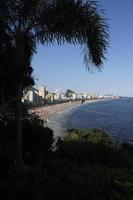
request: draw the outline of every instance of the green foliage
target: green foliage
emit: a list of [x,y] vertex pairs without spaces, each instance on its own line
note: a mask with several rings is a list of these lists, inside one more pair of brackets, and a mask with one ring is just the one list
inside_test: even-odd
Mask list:
[[111,137],[103,130],[101,129],[96,128],[98,129],[87,130],[89,131],[85,130],[77,129],[72,129],[68,130],[68,133],[64,138],[65,141],[87,141],[92,143],[96,143],[109,145],[113,144],[112,141]]
[[[24,117],[23,115],[22,123],[23,127],[22,128],[22,135],[24,163],[32,164],[40,160],[40,158],[47,155],[50,149],[53,142],[53,132],[51,129],[43,127],[43,121],[40,119],[35,115],[24,114],[26,115]],[[15,154],[15,144],[16,140],[15,133],[15,125],[14,116],[9,114],[10,115],[2,115],[0,119],[0,159],[4,159],[2,163],[6,166],[8,160],[9,163],[13,163],[14,160],[16,155]]]
[[[57,143],[58,148],[57,149],[57,154],[63,158],[76,162],[80,165],[80,163],[85,162],[89,163],[92,165],[102,165],[106,166],[119,167],[123,166],[123,167],[127,166],[131,167],[133,164],[133,160],[130,152],[126,150],[124,150],[123,144],[120,146],[115,146],[112,141],[110,137],[104,130],[100,129],[85,130],[77,129],[71,129],[65,137]],[[128,143],[127,146],[129,146]]]
[[4,196],[6,200],[10,197],[11,200],[22,200],[26,198],[36,200],[40,200],[44,199],[47,200],[57,199],[62,200],[62,199],[66,200],[71,199],[69,200],[77,199],[75,200],[87,199],[91,199],[100,200],[107,200],[105,199],[114,200],[131,200],[133,195],[133,186],[132,188],[133,180],[133,169],[128,169],[112,168],[100,166],[92,166],[82,162],[80,166],[73,162],[55,157],[33,167],[24,166],[11,169],[7,174],[8,180],[7,187],[4,187],[3,197]]
[[84,131],[77,129],[72,129],[68,130],[68,133],[64,138],[65,141],[77,141],[85,139],[82,137],[85,135]]
[[23,122],[23,146],[24,162],[33,163],[40,160],[42,157],[46,157],[46,156],[51,148],[51,147],[53,143],[53,131],[47,127],[44,128],[43,125],[43,121],[37,118],[39,117],[32,115],[29,119]]
[[[16,64],[22,65],[18,72],[22,72],[18,74],[24,78],[24,72],[26,72],[27,60],[29,64],[31,56],[35,51],[37,42],[40,42],[44,44],[53,44],[56,40],[60,44],[64,44],[64,42],[76,44],[80,44],[83,48],[84,60],[89,69],[90,67],[90,62],[98,68],[102,65],[105,58],[105,55],[108,44],[108,29],[107,25],[106,20],[103,13],[99,8],[96,2],[88,0],[87,2],[78,1],[64,0],[53,1],[51,0],[47,1],[43,0],[35,1],[34,0],[28,1],[22,0],[19,3],[18,0],[9,0],[3,1],[0,2],[0,16],[1,34],[1,38],[2,44],[7,46],[6,37],[10,39],[11,46],[14,47],[16,57],[18,55],[22,63],[19,64],[17,60]],[[22,67],[24,70],[23,72]]]
[[104,130],[100,129],[93,129],[87,138],[87,140],[93,143],[100,143],[108,145],[111,145],[112,143],[112,139],[111,138]]
[[32,75],[33,70],[31,66],[31,58],[35,49],[35,45],[33,41],[26,35],[25,34],[23,44],[25,47],[23,50],[24,55],[23,59],[23,69],[20,69],[17,65],[17,60],[18,58],[16,46],[14,45],[13,36],[9,34],[6,30],[6,22],[1,22],[0,20],[1,26],[2,24],[0,39],[0,86],[1,84],[0,91],[0,105],[5,104],[11,102],[15,102],[15,101],[17,97],[17,90],[19,85],[21,84],[23,89],[30,86],[34,85],[34,81]]
[[133,159],[133,145],[125,142],[121,144],[121,148],[123,152],[125,152],[131,156]]
[[[25,117],[26,125],[30,130],[35,138],[31,136],[26,136],[28,139],[27,144],[24,145],[30,154],[30,156],[25,159],[25,164],[21,165],[13,165],[4,172],[4,169],[1,170],[0,177],[0,194],[3,199],[18,200],[28,199],[35,200],[51,200],[55,199],[62,200],[71,200],[75,199],[78,200],[84,199],[107,200],[131,200],[133,195],[133,169],[132,144],[123,144],[116,146],[112,144],[104,143],[101,140],[97,142],[84,138],[85,134],[91,133],[100,137],[102,130],[96,129],[89,131],[73,129],[68,135],[74,133],[74,137],[65,137],[64,140],[60,138],[58,145],[56,150],[46,153],[41,156],[41,152],[45,149],[38,150],[36,146],[35,141],[41,146],[43,140],[40,127],[42,127],[42,121],[37,118],[34,115],[29,118],[28,116]],[[78,136],[75,140],[75,131]],[[36,134],[40,135],[38,140]],[[38,128],[38,132],[35,131],[37,126]],[[50,148],[50,142],[47,141],[49,145]],[[33,148],[33,147],[35,147],[35,153]],[[34,131],[38,133],[34,134]],[[49,136],[46,140],[48,140]]]

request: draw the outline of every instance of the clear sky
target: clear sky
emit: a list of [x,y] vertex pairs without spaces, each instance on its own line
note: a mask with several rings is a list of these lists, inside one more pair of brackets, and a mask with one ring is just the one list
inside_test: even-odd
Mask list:
[[63,91],[69,88],[77,92],[90,92],[100,94],[110,94],[128,96],[133,96],[133,0],[98,0],[102,7],[105,11],[105,15],[108,19],[110,40],[110,46],[108,49],[107,60],[104,64],[102,72],[94,71],[94,73],[90,73],[86,71],[85,65],[83,63],[83,58],[82,51],[78,45],[76,46],[66,44],[62,46],[57,46],[56,44],[52,46],[38,46],[38,53],[34,57],[32,63],[34,67],[34,75],[37,86],[41,85],[45,85],[49,91]]

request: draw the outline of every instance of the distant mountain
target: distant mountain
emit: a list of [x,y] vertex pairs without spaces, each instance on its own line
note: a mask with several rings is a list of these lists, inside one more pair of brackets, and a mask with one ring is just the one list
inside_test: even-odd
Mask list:
[[69,89],[67,89],[65,95],[65,96],[70,97],[74,95],[72,94],[77,94],[75,92]]

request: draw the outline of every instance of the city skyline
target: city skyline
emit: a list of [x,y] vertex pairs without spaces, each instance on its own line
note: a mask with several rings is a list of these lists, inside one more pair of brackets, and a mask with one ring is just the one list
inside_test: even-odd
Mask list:
[[101,99],[110,99],[123,98],[119,96],[114,96],[113,94],[103,95],[92,93],[87,92],[83,93],[75,93],[77,92],[70,90],[72,89],[68,89],[65,91],[63,93],[58,91],[58,93],[53,92],[49,92],[46,87],[47,86],[39,86],[39,88],[36,88],[32,86],[32,87],[27,88],[26,92],[22,99],[22,100],[26,105],[31,106],[42,106],[50,104],[56,104],[69,102],[80,101],[83,103],[86,101],[84,100]]
[[[52,91],[53,90],[49,90],[49,87],[45,85],[37,85],[39,86],[35,85],[31,87],[32,89],[32,87],[38,90],[40,89],[38,88],[45,87],[47,92],[49,93],[53,93],[58,94],[64,93],[68,90],[70,90],[72,89],[70,88],[65,89],[63,88],[56,88],[56,89]],[[104,95],[102,96],[106,95],[115,96],[119,96],[117,94],[111,93],[102,94],[98,93],[94,93],[93,91],[83,91],[77,92],[77,90],[72,90],[74,92],[77,94],[86,94],[84,93],[99,95]]]
[[115,0],[109,1],[101,0],[100,3],[105,11],[105,15],[108,19],[110,40],[110,46],[108,49],[107,60],[103,66],[102,72],[95,71],[92,73],[86,72],[85,66],[83,63],[83,58],[82,51],[78,45],[75,46],[66,44],[61,46],[59,46],[56,44],[52,46],[46,46],[42,47],[40,44],[38,47],[38,53],[34,56],[33,60],[34,72],[34,77],[37,85],[47,85],[50,91],[54,91],[59,88],[66,90],[68,87],[77,92],[84,92],[88,91],[99,94],[111,94],[123,96],[133,96],[133,88],[132,90],[133,80],[132,76],[133,72],[133,66],[132,55],[133,49],[132,40],[133,30],[132,21],[133,15],[132,10],[133,6],[133,2],[130,0],[122,2],[120,0],[114,1]]

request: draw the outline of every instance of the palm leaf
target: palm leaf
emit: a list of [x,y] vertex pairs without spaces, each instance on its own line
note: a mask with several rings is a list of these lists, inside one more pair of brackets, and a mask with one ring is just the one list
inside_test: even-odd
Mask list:
[[60,0],[56,1],[50,1],[50,3],[44,5],[42,10],[38,19],[38,24],[35,31],[37,36],[37,40],[42,43],[47,44],[54,44],[55,40],[60,45],[66,43],[64,42],[76,44],[80,44],[83,49],[84,57],[84,61],[88,69],[92,68],[91,67],[90,62],[94,66],[98,68],[102,66],[105,59],[105,55],[108,45],[108,29],[104,15],[98,10],[96,2],[92,1],[87,1],[86,3],[82,3],[82,1],[77,1],[77,2],[70,0]]

